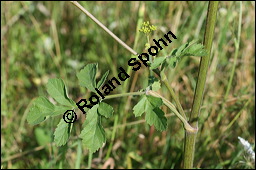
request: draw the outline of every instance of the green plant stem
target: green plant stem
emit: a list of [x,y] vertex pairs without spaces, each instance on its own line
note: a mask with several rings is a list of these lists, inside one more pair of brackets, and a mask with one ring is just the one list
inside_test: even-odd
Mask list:
[[[206,25],[206,29],[204,37],[204,46],[208,53],[206,56],[201,57],[198,78],[195,92],[192,109],[189,121],[192,127],[198,129],[198,118],[203,97],[204,87],[205,87],[206,77],[210,59],[212,44],[214,35],[214,31],[216,18],[218,5],[218,1],[210,1],[209,3],[207,17]],[[194,158],[195,146],[197,132],[193,133],[186,131],[185,135],[184,156],[184,165],[183,165],[185,169],[189,169],[193,168],[193,162]]]
[[109,99],[115,98],[128,96],[137,95],[142,95],[146,93],[144,92],[129,92],[131,93],[126,93],[118,94],[110,95],[106,96],[104,100]]
[[185,120],[187,120],[187,118],[183,109],[179,101],[179,100],[171,86],[170,86],[168,81],[166,77],[163,81],[162,79],[162,81],[167,88],[173,99],[177,106],[178,111],[179,111]]
[[81,165],[80,167],[81,164],[82,152],[82,144],[81,140],[78,140],[77,153],[77,155],[75,165],[75,169],[81,169]]
[[92,160],[93,154],[89,149],[89,151],[88,164],[88,169],[91,169]]
[[159,69],[154,69],[156,70],[152,70],[161,78],[161,80],[167,88],[169,92],[170,93],[172,98],[173,98],[175,103],[176,103],[179,113],[181,113],[181,114],[185,119],[186,121],[187,119],[186,115],[185,113],[179,101],[179,100],[171,86],[169,84],[168,80],[166,76],[162,71],[161,74]]
[[[153,75],[153,71],[149,68],[149,72],[148,85],[149,86],[152,84],[151,79]],[[151,55],[149,55],[149,61],[152,65],[153,62],[153,59]],[[147,34],[147,43],[150,44],[149,34],[148,36]]]
[[73,4],[89,17],[97,24],[113,38],[120,44],[125,48],[132,53],[132,54],[137,55],[137,52],[136,52],[130,47],[120,39],[112,32],[104,25],[89,12],[82,6],[76,1],[69,1]]

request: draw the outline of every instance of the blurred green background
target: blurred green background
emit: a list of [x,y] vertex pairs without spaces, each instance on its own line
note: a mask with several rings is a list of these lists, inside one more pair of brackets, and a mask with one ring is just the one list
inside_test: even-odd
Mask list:
[[[36,126],[31,126],[27,123],[26,118],[32,99],[41,96],[48,96],[45,86],[49,78],[62,78],[68,88],[70,98],[77,102],[82,98],[88,98],[90,94],[80,87],[75,74],[87,64],[97,62],[100,70],[98,76],[102,75],[105,71],[110,70],[109,78],[117,75],[119,66],[128,69],[127,62],[131,56],[129,52],[120,45],[70,2],[9,2],[1,1],[1,168],[88,168],[88,150],[81,145],[79,137],[85,117],[80,113],[68,143],[66,147],[55,147],[53,140],[53,133],[61,117],[52,118]],[[231,89],[226,100],[224,98],[234,62],[235,50],[234,40],[237,36],[239,12],[239,2],[220,2],[217,16],[217,20],[210,64],[200,118],[199,131],[196,145],[195,160],[194,166],[198,168],[253,168],[252,163],[247,159],[242,146],[238,140],[238,136],[242,137],[254,145],[255,131],[255,2],[243,2],[241,38],[240,47]],[[104,147],[93,155],[92,168],[182,168],[184,134],[181,123],[166,107],[162,107],[168,117],[168,130],[160,133],[145,123],[143,118],[135,118],[132,112],[132,107],[138,102],[139,97],[116,99],[107,101],[115,108],[114,117],[103,122],[107,135],[107,142]],[[79,2],[98,19],[120,38],[139,53],[143,51],[146,40],[145,36],[136,31],[138,21],[149,21],[159,28],[150,38],[158,39],[170,30],[177,36],[176,40],[159,54],[161,56],[184,43],[196,39],[202,42],[204,34],[208,2],[99,2],[91,2]],[[172,86],[178,95],[187,114],[192,105],[194,91],[197,79],[199,61],[199,57],[185,57],[176,68],[168,70],[168,77]],[[127,90],[120,86],[114,90],[112,94],[130,91],[137,91],[147,86],[148,69],[144,67],[129,78]],[[171,98],[164,86],[159,92],[167,98]],[[136,35],[140,39],[134,48],[134,42]]]

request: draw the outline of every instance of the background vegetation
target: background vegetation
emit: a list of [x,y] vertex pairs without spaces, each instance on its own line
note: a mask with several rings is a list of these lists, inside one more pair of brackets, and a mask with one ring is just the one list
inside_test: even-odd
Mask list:
[[[67,146],[58,148],[53,143],[53,133],[61,117],[52,119],[36,126],[30,126],[26,120],[28,108],[35,97],[47,95],[45,86],[49,78],[63,78],[69,90],[70,98],[77,102],[82,98],[87,98],[91,95],[84,89],[79,87],[76,73],[88,63],[98,62],[101,74],[110,69],[109,78],[117,75],[119,67],[127,68],[127,62],[131,56],[129,52],[121,46],[79,10],[69,2],[1,2],[1,168],[86,168],[88,164],[88,151],[81,145],[81,141],[78,137],[86,117],[80,113]],[[239,8],[239,2],[220,2],[218,12],[210,66],[208,72],[205,95],[200,117],[199,132],[196,145],[195,160],[194,166],[198,168],[252,168],[253,166],[244,154],[243,148],[239,143],[238,136],[242,137],[254,145],[255,131],[255,2],[243,2],[242,23],[240,46],[237,63],[234,62],[235,48],[235,43],[234,39],[237,35]],[[139,97],[108,100],[115,109],[115,116],[108,121],[102,120],[107,134],[107,142],[105,146],[93,155],[92,168],[99,168],[113,167],[118,168],[181,168],[182,163],[184,134],[179,120],[171,113],[167,113],[168,109],[163,107],[168,117],[168,130],[161,133],[144,123],[144,119],[136,119],[132,113],[132,108],[138,101]],[[143,22],[148,20],[159,28],[152,37],[157,39],[170,30],[179,38],[166,48],[166,53],[186,42],[196,39],[203,40],[207,8],[208,2],[79,2],[90,12],[126,43],[133,48],[139,14],[139,10],[144,13]],[[189,113],[197,79],[199,61],[199,57],[187,57],[182,59],[176,68],[169,70],[168,79],[171,80],[171,85],[177,93],[186,112]],[[144,67],[130,77],[128,91],[136,91],[147,86],[148,69]],[[143,51],[147,39],[141,33],[135,50],[139,52]],[[225,99],[229,78],[234,64],[236,64],[234,77],[230,91]],[[171,98],[164,87],[160,90],[166,98]],[[123,92],[122,84],[111,94]]]

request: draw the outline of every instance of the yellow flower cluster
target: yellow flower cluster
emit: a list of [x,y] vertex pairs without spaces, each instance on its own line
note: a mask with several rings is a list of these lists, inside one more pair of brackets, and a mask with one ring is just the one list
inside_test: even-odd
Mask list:
[[139,28],[139,31],[144,33],[148,35],[152,32],[156,30],[158,28],[156,26],[152,25],[149,24],[149,21],[145,22],[144,21],[140,30]]

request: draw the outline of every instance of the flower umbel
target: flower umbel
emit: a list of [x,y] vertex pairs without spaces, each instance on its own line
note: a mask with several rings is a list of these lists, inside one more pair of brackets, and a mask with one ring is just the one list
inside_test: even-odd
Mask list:
[[141,29],[139,29],[139,31],[144,33],[144,34],[148,35],[157,29],[157,27],[153,25],[151,25],[150,26],[149,21],[145,22],[144,21],[141,27]]

